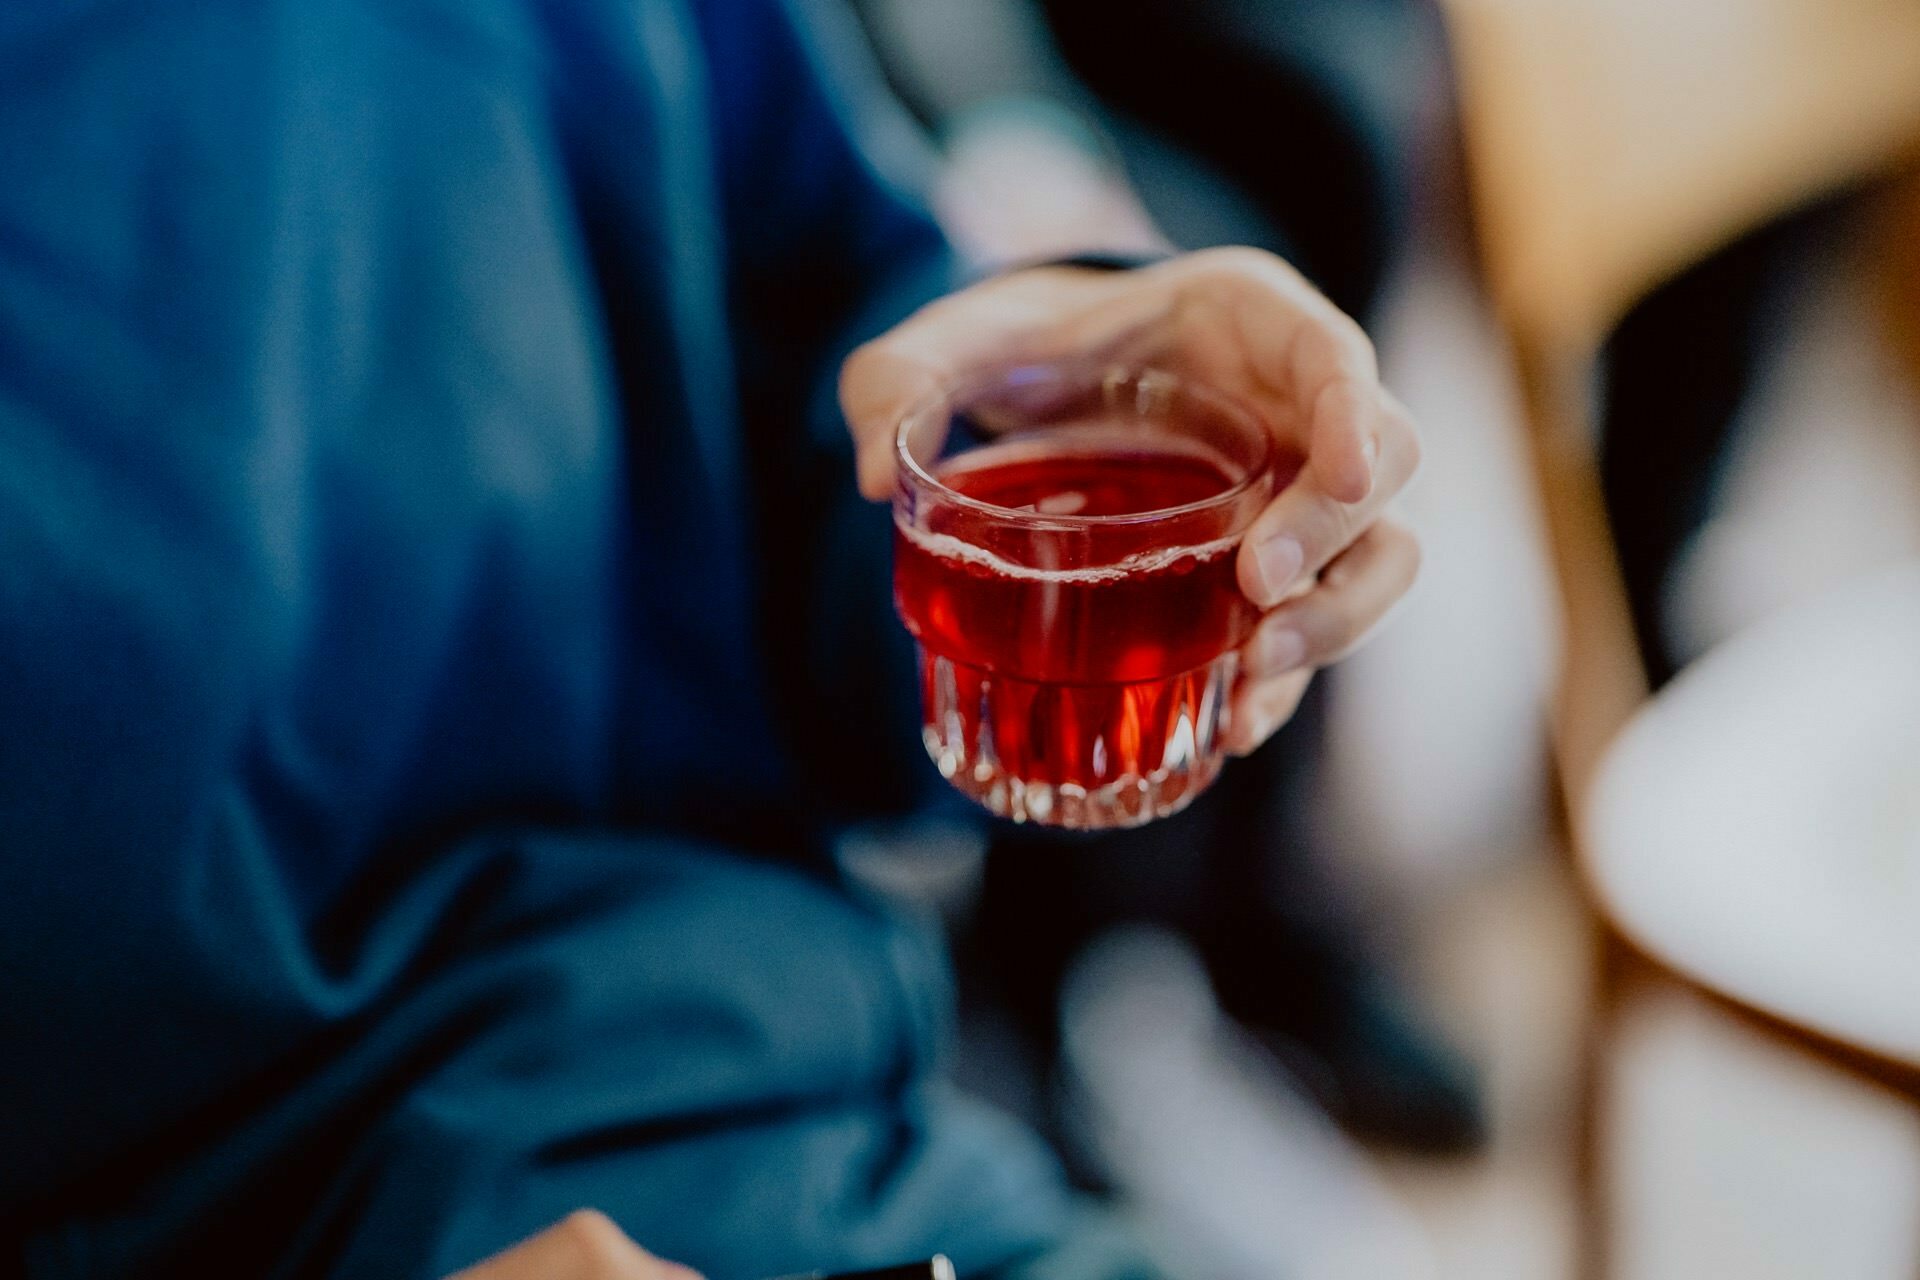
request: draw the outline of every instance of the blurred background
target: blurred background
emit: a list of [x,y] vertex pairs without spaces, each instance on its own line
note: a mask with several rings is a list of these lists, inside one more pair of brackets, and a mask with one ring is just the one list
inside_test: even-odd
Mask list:
[[[866,51],[848,73],[884,75],[902,109],[867,123],[880,145],[925,167],[947,230],[982,269],[1091,251],[1133,256],[1239,241],[1280,251],[1369,328],[1390,385],[1423,423],[1427,462],[1404,508],[1427,548],[1423,578],[1385,632],[1332,676],[1275,750],[1239,767],[1241,796],[1132,840],[1092,846],[933,828],[852,836],[845,860],[874,889],[946,920],[961,960],[963,1084],[1023,1113],[1056,1139],[1080,1179],[1135,1206],[1184,1266],[1224,1277],[1896,1277],[1920,1271],[1920,576],[1920,8],[1905,0],[900,0],[809,0],[835,51]],[[1169,884],[1166,865],[1201,860],[1205,884]]]

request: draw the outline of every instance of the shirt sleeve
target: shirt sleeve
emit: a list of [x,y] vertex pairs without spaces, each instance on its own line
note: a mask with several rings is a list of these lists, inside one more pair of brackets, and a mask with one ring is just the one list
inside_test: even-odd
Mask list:
[[915,190],[932,166],[930,151],[881,83],[842,0],[715,0],[700,7],[729,270],[729,324],[753,501],[761,626],[774,699],[773,720],[787,737],[807,792],[833,821],[921,808],[944,797],[920,743],[913,650],[890,605],[890,515],[856,493],[851,442],[834,394],[838,368],[848,351],[960,282],[954,257]]
[[906,273],[947,265],[946,245],[920,198],[933,164],[930,149],[883,86],[842,0],[716,0],[698,7],[709,61],[708,79],[716,155],[739,318],[749,325],[777,325],[765,338],[831,340],[834,319],[846,322]]

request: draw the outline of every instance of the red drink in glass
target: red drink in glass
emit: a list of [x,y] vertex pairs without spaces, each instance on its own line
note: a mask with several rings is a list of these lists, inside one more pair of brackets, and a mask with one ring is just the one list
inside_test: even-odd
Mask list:
[[[924,736],[929,753],[950,782],[997,814],[1018,820],[1085,828],[1132,825],[1178,810],[1208,785],[1218,773],[1236,654],[1258,617],[1237,586],[1234,555],[1246,525],[1274,491],[1267,432],[1251,414],[1216,396],[1158,372],[1023,370],[952,397],[902,424],[902,493],[896,504],[896,602],[920,647]],[[954,440],[971,427],[978,441]]]

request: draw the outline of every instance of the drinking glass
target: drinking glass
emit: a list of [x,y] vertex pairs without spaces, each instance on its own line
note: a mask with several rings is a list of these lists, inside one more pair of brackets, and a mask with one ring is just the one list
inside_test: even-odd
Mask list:
[[944,777],[991,812],[1016,821],[1083,829],[1133,826],[1176,812],[1212,783],[1221,768],[1239,648],[1258,619],[1236,582],[1234,557],[1245,530],[1282,481],[1273,438],[1257,414],[1230,396],[1160,369],[1058,363],[1020,365],[974,376],[905,415],[896,434],[895,607],[918,644],[925,747]]

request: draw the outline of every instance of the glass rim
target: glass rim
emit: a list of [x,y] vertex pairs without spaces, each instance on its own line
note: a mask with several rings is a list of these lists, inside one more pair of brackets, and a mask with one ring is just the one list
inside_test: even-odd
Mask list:
[[[1108,528],[1157,523],[1205,512],[1233,503],[1270,473],[1277,449],[1265,418],[1238,397],[1156,366],[1113,364],[1100,371],[1099,384],[1104,387],[1120,380],[1155,378],[1224,412],[1232,419],[1254,427],[1260,442],[1259,460],[1245,475],[1215,495],[1170,507],[1113,515],[1042,514],[1034,511],[1007,507],[967,495],[945,484],[915,458],[908,444],[908,430],[930,412],[950,407],[970,388],[983,388],[1003,381],[1020,368],[1066,369],[1061,362],[1033,361],[952,379],[902,414],[894,431],[894,449],[901,482],[931,491],[941,501],[1018,526],[1037,529]],[[1031,427],[1010,432],[996,440],[1011,439],[1028,431],[1037,433],[1047,428]]]

